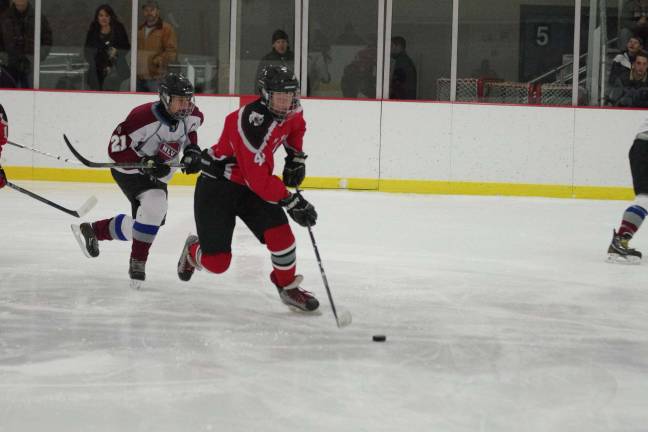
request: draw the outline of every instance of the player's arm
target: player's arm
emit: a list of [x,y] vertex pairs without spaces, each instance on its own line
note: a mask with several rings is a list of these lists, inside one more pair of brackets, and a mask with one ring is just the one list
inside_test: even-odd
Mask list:
[[0,156],[2,152],[2,147],[7,143],[9,131],[8,126],[8,119],[3,107],[0,104]]
[[294,126],[287,138],[284,145],[287,155],[285,159],[284,167],[282,175],[284,184],[289,187],[298,187],[303,181],[305,177],[306,171],[305,163],[307,156],[302,150],[303,146],[303,139],[306,129],[305,122],[300,112],[293,120]]
[[198,144],[197,128],[204,122],[204,115],[195,107],[190,117],[191,121],[187,135],[187,140],[185,144],[181,161],[184,165],[183,172],[189,174],[198,173],[201,169],[202,164],[201,159],[201,150]]

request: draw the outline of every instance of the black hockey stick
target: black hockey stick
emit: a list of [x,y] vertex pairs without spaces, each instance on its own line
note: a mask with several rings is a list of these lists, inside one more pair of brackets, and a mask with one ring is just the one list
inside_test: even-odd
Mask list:
[[13,189],[39,201],[57,209],[63,212],[73,216],[79,218],[86,214],[95,206],[97,202],[97,198],[95,196],[91,196],[78,210],[71,210],[49,200],[43,197],[14,184],[10,182],[7,182],[6,185]]
[[[324,285],[327,293],[331,308],[337,324],[338,328],[344,327],[350,325],[352,321],[352,314],[347,310],[339,307],[339,313],[334,303],[325,272],[323,267],[318,249],[311,226],[307,226],[311,241]],[[300,189],[296,188],[297,195],[303,198]]]
[[[133,163],[129,162],[124,163],[114,162],[94,162],[89,160],[84,157],[74,148],[65,134],[64,133],[63,137],[67,146],[74,155],[83,165],[94,168],[115,168],[134,169],[138,169],[149,168],[149,166],[145,164],[138,162]],[[173,167],[177,167],[184,168],[184,164],[180,163],[169,163],[168,166]]]
[[16,147],[32,151],[32,152],[46,156],[55,159],[65,162],[75,164],[81,164],[77,161],[73,160],[57,155],[52,154],[30,147],[10,141],[7,141],[7,143]]

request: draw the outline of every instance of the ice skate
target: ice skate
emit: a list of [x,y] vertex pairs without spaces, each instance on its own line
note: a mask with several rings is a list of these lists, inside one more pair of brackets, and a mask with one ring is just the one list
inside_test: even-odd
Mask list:
[[190,247],[194,244],[198,242],[198,237],[190,234],[187,238],[177,265],[177,271],[179,279],[183,281],[189,281],[197,267],[195,262],[192,259],[190,255]]
[[306,291],[299,287],[299,286],[303,280],[303,275],[296,275],[294,281],[286,287],[279,287],[277,284],[273,274],[271,277],[272,281],[277,287],[281,299],[284,304],[297,308],[303,311],[311,312],[316,310],[319,306],[319,301],[310,292]]
[[130,258],[129,271],[129,275],[131,280],[130,285],[132,289],[139,290],[141,286],[145,280],[145,268],[146,262],[137,260],[133,258]]
[[96,257],[100,254],[98,239],[90,223],[83,223],[79,225],[71,224],[71,229],[83,253],[88,257]]
[[608,249],[608,256],[607,261],[611,263],[632,264],[640,264],[642,256],[641,252],[629,247],[629,242],[631,237],[626,235],[622,236],[613,231],[613,237],[610,245]]

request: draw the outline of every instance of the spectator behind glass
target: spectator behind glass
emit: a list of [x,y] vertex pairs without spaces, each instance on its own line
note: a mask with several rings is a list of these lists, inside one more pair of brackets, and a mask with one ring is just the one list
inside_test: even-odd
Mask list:
[[98,7],[96,11],[86,37],[84,55],[89,64],[88,77],[88,84],[91,90],[110,90],[115,91],[119,90],[123,81],[129,77],[130,73],[126,60],[126,54],[131,49],[125,27],[118,19],[114,11],[110,5],[105,4]]
[[162,20],[158,3],[153,0],[146,0],[142,7],[145,22],[140,26],[138,31],[137,76],[137,91],[148,92],[158,92],[158,83],[166,74],[169,63],[176,61],[177,57],[177,39],[176,32],[170,24]]
[[648,35],[648,0],[627,0],[623,5],[621,15],[621,29],[619,32],[618,48],[622,50],[625,48],[630,37],[634,36],[638,36],[642,39],[645,40]]
[[630,71],[636,55],[642,48],[642,42],[638,36],[631,36],[628,40],[626,46],[626,50],[614,57],[610,72],[608,82],[609,85],[614,85],[619,77],[628,75]]
[[376,94],[376,71],[377,51],[376,36],[371,35],[367,38],[370,42],[368,45],[357,52],[352,62],[346,65],[343,70],[340,84],[343,97],[352,98],[360,97],[371,98],[375,98]]
[[[14,0],[13,3],[0,19],[0,53],[7,58],[3,60],[7,71],[13,78],[18,88],[33,88],[33,82],[34,31],[35,27],[35,13],[28,0]],[[41,61],[47,57],[52,45],[52,30],[44,14],[41,18],[41,38],[40,57]]]
[[406,52],[406,40],[402,37],[396,36],[391,39],[391,55],[392,59],[390,83],[390,99],[408,100],[412,100],[416,99],[417,81],[417,75],[416,68],[413,61]]
[[613,105],[621,107],[648,107],[648,53],[642,50],[636,53],[636,56],[629,74],[620,76],[616,81],[610,93],[609,100]]
[[257,68],[256,74],[255,76],[258,81],[264,68],[269,65],[278,66],[286,66],[291,70],[293,70],[294,60],[294,53],[290,50],[288,34],[284,30],[278,29],[272,34],[272,50],[262,58]]

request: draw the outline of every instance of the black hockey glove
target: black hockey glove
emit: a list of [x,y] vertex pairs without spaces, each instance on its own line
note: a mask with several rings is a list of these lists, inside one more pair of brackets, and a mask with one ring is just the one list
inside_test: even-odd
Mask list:
[[212,157],[209,153],[209,149],[203,149],[201,156],[202,171],[212,177],[216,178],[220,178],[224,177],[224,173],[227,165],[235,162],[237,158],[229,157],[222,160],[217,160]]
[[170,172],[171,168],[158,156],[146,156],[141,159],[141,163],[142,163],[146,166],[140,170],[143,172],[141,173],[152,176],[156,178],[161,178],[167,176]]
[[301,226],[315,226],[317,218],[317,213],[313,205],[306,200],[299,194],[292,194],[278,203],[285,208],[292,219]]
[[288,150],[288,154],[285,159],[285,163],[283,171],[283,183],[288,187],[297,187],[304,181],[306,169],[305,166],[306,154],[302,152],[295,152]]
[[200,172],[202,167],[201,160],[201,151],[199,147],[195,144],[191,144],[184,149],[183,157],[181,161],[184,165],[183,172],[187,174],[194,174]]

